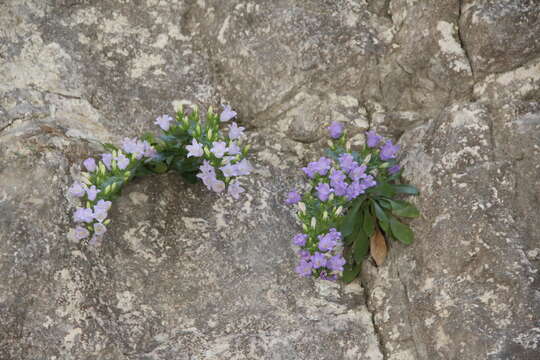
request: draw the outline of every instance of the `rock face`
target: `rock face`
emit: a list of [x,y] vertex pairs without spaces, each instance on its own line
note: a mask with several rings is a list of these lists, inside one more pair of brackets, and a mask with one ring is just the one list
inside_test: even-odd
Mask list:
[[[0,359],[469,359],[540,359],[540,226],[537,221],[540,204],[540,44],[540,6],[537,1],[419,1],[415,0],[321,1],[147,1],[7,0],[0,5]],[[285,191],[300,182],[298,167],[321,152],[325,124],[332,120],[344,121],[358,145],[369,127],[401,141],[407,179],[423,191],[416,201],[424,216],[412,223],[417,240],[410,248],[393,244],[387,263],[379,268],[366,261],[361,280],[348,286],[296,278],[293,272],[295,257],[289,238],[299,230],[283,201]],[[257,170],[246,185],[249,194],[237,203],[209,194],[199,185],[187,185],[171,174],[142,179],[127,187],[122,198],[113,206],[113,225],[105,244],[97,249],[70,242],[66,236],[74,203],[64,195],[81,160],[100,151],[99,142],[111,142],[152,129],[152,119],[180,104],[217,105],[230,102],[249,131]]]

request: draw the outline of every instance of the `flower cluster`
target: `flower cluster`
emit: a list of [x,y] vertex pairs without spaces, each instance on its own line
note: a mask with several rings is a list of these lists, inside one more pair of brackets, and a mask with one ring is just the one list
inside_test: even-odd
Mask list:
[[217,116],[210,107],[205,122],[201,121],[196,107],[188,116],[181,107],[175,119],[168,115],[159,116],[154,123],[162,129],[162,134],[156,137],[148,133],[141,139],[125,137],[120,148],[110,144],[103,144],[110,151],[102,154],[99,159],[89,158],[83,161],[84,170],[81,174],[81,179],[73,184],[68,191],[69,195],[82,201],[85,206],[76,208],[72,218],[77,226],[69,232],[69,237],[77,241],[88,239],[90,244],[99,245],[102,241],[110,221],[107,217],[113,200],[119,195],[122,187],[134,177],[154,173],[161,173],[171,170],[178,172],[188,181],[193,182],[199,179],[211,190],[217,193],[227,191],[229,195],[236,199],[245,191],[237,177],[251,174],[253,168],[246,158],[249,147],[242,144],[245,137],[243,128],[233,121],[229,128],[226,136],[221,132],[220,125],[234,118],[237,114],[228,106],[224,106],[224,110]]
[[389,140],[385,141],[373,131],[367,132],[367,143],[361,151],[351,151],[348,145],[343,123],[333,122],[328,128],[330,136],[333,140],[325,156],[301,169],[308,179],[307,191],[302,194],[295,190],[289,193],[284,203],[297,206],[297,217],[302,224],[303,232],[294,236],[292,240],[293,244],[298,247],[299,263],[295,270],[300,275],[306,277],[311,276],[329,280],[334,280],[342,276],[346,266],[352,262],[348,258],[355,249],[349,249],[352,241],[349,236],[352,231],[343,232],[344,219],[351,208],[356,204],[354,211],[368,198],[373,197],[381,186],[397,179],[401,170],[395,159],[399,148]]

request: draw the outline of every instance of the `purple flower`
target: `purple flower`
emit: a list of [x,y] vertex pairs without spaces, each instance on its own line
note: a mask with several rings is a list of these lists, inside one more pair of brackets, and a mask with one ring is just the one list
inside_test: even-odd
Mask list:
[[363,189],[367,189],[369,188],[377,185],[377,183],[371,175],[367,175],[364,179],[362,183],[362,186],[365,188]]
[[203,145],[197,142],[196,138],[192,139],[192,145],[187,145],[186,148],[188,152],[187,156],[188,158],[192,156],[196,157],[200,157],[204,155]]
[[102,224],[98,222],[99,223],[94,223],[93,227],[94,231],[95,234],[99,236],[103,235],[107,230],[105,226],[105,225]]
[[80,226],[77,226],[74,230],[73,235],[76,240],[81,240],[89,236],[90,235],[89,231],[85,228]]
[[252,165],[250,163],[247,159],[242,159],[237,165],[236,163],[238,176],[247,175],[249,175],[253,169]]
[[94,218],[100,222],[103,222],[107,217],[107,210],[106,210],[99,208],[97,210],[95,206],[94,208]]
[[365,165],[361,165],[355,167],[350,171],[349,176],[353,181],[357,181],[365,177],[366,176],[365,171],[367,170],[367,166]]
[[306,260],[307,262],[311,256],[310,252],[308,250],[302,249],[297,252],[297,254],[300,258]]
[[122,142],[122,148],[126,153],[134,155],[137,160],[141,159],[144,155],[147,145],[150,146],[149,145],[146,141],[144,142],[140,141],[135,138],[130,139],[128,138],[124,138]]
[[326,266],[331,270],[340,272],[344,271],[344,266],[346,262],[342,255],[339,254],[334,256],[329,259]]
[[83,164],[89,172],[92,172],[96,170],[96,163],[94,158],[86,158],[88,159],[84,160]]
[[151,145],[146,141],[143,141],[144,148],[143,152],[143,156],[151,159],[156,157],[158,154],[157,150]]
[[174,120],[173,119],[171,116],[167,115],[163,115],[158,117],[157,117],[155,122],[153,123],[156,124],[161,128],[161,129],[165,131],[169,130],[170,126],[170,122]]
[[332,162],[329,158],[321,157],[318,161],[314,163],[314,168],[319,174],[323,176],[327,174],[331,167]]
[[203,174],[214,174],[215,176],[215,170],[213,166],[211,165],[210,164],[208,160],[204,160],[203,163],[204,164],[200,166],[199,169]]
[[239,146],[233,141],[228,147],[227,152],[230,155],[237,155],[241,153],[241,150]]
[[327,234],[318,236],[319,242],[318,246],[321,251],[330,251],[340,244],[341,237],[341,233],[336,230],[335,228],[331,228]]
[[301,170],[310,178],[312,178],[314,177],[316,172],[313,166],[314,163],[309,163],[307,167],[303,167]]
[[111,170],[111,164],[113,157],[114,156],[110,153],[103,153],[105,154],[101,154],[102,158],[102,161],[107,169],[110,170]]
[[311,260],[313,268],[317,269],[321,267],[325,267],[327,263],[327,260],[323,253],[315,252],[313,256],[312,255]]
[[229,127],[229,131],[228,135],[230,139],[235,140],[233,139],[238,139],[244,135],[243,131],[245,130],[245,127],[239,127],[236,122],[232,122],[231,126]]
[[339,182],[332,182],[332,186],[335,194],[337,195],[335,196],[345,196],[347,192],[348,185],[346,182],[342,181],[337,181]]
[[357,181],[355,181],[348,186],[346,196],[348,200],[352,200],[364,193],[366,188],[364,184]]
[[298,234],[294,236],[292,240],[293,244],[297,246],[305,246],[306,242],[308,238],[308,235],[304,234]]
[[89,223],[93,221],[93,214],[92,209],[88,208],[79,208],[81,207],[77,208],[73,215],[74,221],[75,222],[79,223],[80,222],[84,222]]
[[305,259],[301,259],[299,264],[295,269],[295,270],[299,275],[303,277],[307,277],[311,276],[312,269],[312,265],[311,262],[310,262]]
[[94,246],[100,246],[102,242],[103,238],[103,236],[99,236],[95,234],[94,234],[90,241],[89,240],[89,245]]
[[337,275],[335,274],[329,276],[326,271],[322,270],[320,274],[320,279],[330,281],[336,281],[337,279]]
[[233,118],[238,114],[234,111],[233,111],[229,105],[222,105],[224,109],[220,115],[220,121],[223,122],[229,121],[229,120]]
[[216,157],[217,158],[222,158],[225,154],[227,150],[227,146],[225,142],[220,141],[218,142],[213,142],[213,146],[211,150],[210,150]]
[[382,139],[382,137],[376,134],[376,132],[372,130],[367,132],[367,146],[371,148],[375,147],[379,144]]
[[395,158],[401,146],[397,145],[393,145],[392,141],[388,140],[382,147],[381,149],[380,156],[381,160],[386,161]]
[[86,186],[78,182],[76,182],[68,190],[70,195],[78,198],[84,196],[84,195],[86,192]]
[[126,169],[130,162],[130,160],[122,153],[114,159],[118,162],[117,163],[118,168],[122,170]]
[[330,193],[334,192],[333,191],[328,184],[324,183],[319,183],[316,188],[318,198],[322,201],[327,201],[329,197]]
[[344,127],[344,125],[340,122],[335,121],[331,123],[331,124],[328,128],[330,135],[330,137],[334,139],[338,139],[342,134]]
[[235,199],[239,199],[241,192],[242,194],[245,190],[245,189],[241,187],[239,183],[235,182],[233,182],[229,184],[228,189],[228,193]]
[[[211,168],[213,170],[203,171],[195,176],[199,177],[202,180],[205,186],[210,190],[212,190],[212,187],[215,181],[217,181],[214,169],[211,167]],[[199,168],[201,169],[204,167],[202,166]]]
[[102,191],[98,189],[93,185],[91,187],[86,190],[87,196],[90,201],[94,201],[95,200],[98,193]]
[[354,168],[358,166],[358,165],[351,154],[347,153],[344,153],[339,156],[339,161],[341,169],[347,173],[348,173]]
[[238,168],[236,164],[228,164],[224,166],[219,168],[223,173],[224,176],[227,177],[231,177],[238,176]]
[[337,183],[342,182],[346,179],[346,175],[340,170],[333,169],[332,168],[330,177],[331,184],[333,183]]
[[112,204],[112,202],[111,201],[107,201],[102,199],[100,199],[94,207],[96,209],[102,209],[106,211],[108,211],[110,208]]
[[292,190],[294,191],[289,192],[286,200],[285,203],[289,205],[296,204],[301,201],[301,196],[296,190]]
[[226,186],[224,182],[216,179],[212,182],[211,187],[212,191],[217,192],[215,193],[220,193],[224,191]]
[[393,175],[397,174],[401,169],[401,166],[398,164],[397,164],[393,166],[388,169],[389,174]]

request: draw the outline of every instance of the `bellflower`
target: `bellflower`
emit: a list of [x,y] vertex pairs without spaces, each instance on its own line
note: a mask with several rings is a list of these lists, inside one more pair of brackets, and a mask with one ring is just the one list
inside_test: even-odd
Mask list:
[[187,145],[186,148],[188,151],[187,158],[194,156],[195,157],[200,157],[204,155],[203,145],[199,143],[198,142],[194,137],[192,140],[192,145]]
[[225,154],[227,150],[227,146],[225,142],[221,141],[217,142],[213,142],[212,144],[213,146],[211,150],[210,150],[214,155],[217,158],[222,158]]
[[289,192],[286,200],[285,203],[291,205],[291,204],[295,204],[301,201],[301,196],[296,190],[292,190],[294,191]]
[[304,234],[298,234],[294,236],[292,241],[294,245],[299,246],[305,246],[306,242],[308,238],[308,235]]
[[130,160],[122,153],[114,159],[117,161],[117,165],[119,169],[123,170],[127,168],[127,167],[130,163]]
[[236,122],[232,122],[231,126],[229,127],[229,131],[228,135],[231,140],[239,139],[240,138],[244,135],[243,131],[245,130],[245,127],[239,127]]
[[393,145],[392,141],[388,140],[382,147],[381,149],[380,156],[381,160],[386,161],[395,158],[401,146],[397,145]]
[[238,182],[233,182],[229,184],[228,189],[228,193],[235,199],[239,199],[241,193],[245,192],[245,190],[243,187],[242,188]]
[[317,197],[318,195],[319,200],[323,201],[327,201],[329,197],[330,193],[334,192],[333,191],[328,184],[324,183],[319,183],[316,188],[317,192]]
[[98,193],[102,191],[98,189],[93,185],[91,187],[86,190],[87,196],[90,201],[94,201],[95,200]]
[[170,122],[174,121],[173,120],[173,118],[171,116],[167,115],[162,115],[158,117],[157,117],[155,122],[153,123],[159,126],[162,130],[167,131],[169,130],[170,126]]
[[74,238],[79,241],[83,239],[88,237],[90,234],[90,232],[85,228],[81,226],[77,226],[74,230]]
[[328,128],[330,135],[331,138],[336,139],[340,138],[343,132],[344,126],[344,124],[340,122],[335,121],[331,123],[331,124]]
[[102,155],[101,153],[102,159],[102,161],[106,168],[106,169],[111,170],[111,164],[113,159],[113,155],[110,153],[103,153]]
[[325,267],[327,263],[327,260],[323,253],[315,252],[313,256],[311,258],[312,265],[314,269],[319,269],[317,268]]
[[80,208],[77,208],[73,215],[74,222],[79,223],[81,222],[90,223],[92,222],[94,218],[92,209],[88,208],[84,208],[78,207]]
[[348,173],[354,168],[358,165],[351,154],[347,153],[344,153],[339,156],[339,161],[341,169],[347,173]]
[[366,177],[366,173],[367,167],[366,165],[361,165],[355,167],[350,171],[349,176],[352,180],[357,181],[358,181],[363,178]]
[[214,180],[211,185],[211,188],[213,192],[219,193],[223,192],[225,189],[225,184],[223,181],[219,180]]
[[230,155],[236,155],[241,154],[241,150],[239,146],[234,141],[228,146],[227,153]]
[[79,198],[85,195],[86,191],[86,186],[78,182],[75,182],[69,189],[69,193],[71,196]]
[[238,176],[238,166],[235,164],[228,164],[224,166],[219,168],[222,172],[225,177],[231,177]]
[[372,130],[367,132],[367,145],[369,148],[373,148],[377,146],[380,142],[382,139],[382,137],[376,134],[376,132]]
[[95,171],[96,169],[96,163],[94,158],[86,158],[88,159],[84,160],[83,164],[88,171],[91,172]]
[[220,115],[220,121],[222,122],[226,122],[235,117],[236,117],[237,113],[231,109],[232,108],[228,105],[223,105],[224,110],[222,112]]
[[397,164],[393,166],[389,168],[388,167],[388,171],[390,175],[394,175],[398,173],[401,169],[401,166]]
[[342,255],[339,254],[334,256],[329,259],[326,265],[330,270],[335,271],[341,272],[344,271],[344,266],[346,262]]
[[237,170],[238,176],[249,175],[253,170],[253,168],[249,161],[246,159],[242,159],[237,165]]
[[98,236],[100,236],[104,234],[107,230],[105,226],[101,223],[97,222],[99,223],[94,223],[93,227],[94,229],[94,234]]
[[308,261],[305,259],[301,259],[299,264],[295,269],[295,270],[300,276],[307,277],[311,276],[312,269],[312,265],[310,261]]

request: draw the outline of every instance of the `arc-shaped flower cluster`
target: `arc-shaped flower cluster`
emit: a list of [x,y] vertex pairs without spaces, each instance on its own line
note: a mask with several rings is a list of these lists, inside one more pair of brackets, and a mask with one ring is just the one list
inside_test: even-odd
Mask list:
[[251,174],[253,168],[246,158],[250,146],[243,144],[245,139],[244,128],[233,121],[225,134],[220,130],[221,124],[229,121],[237,115],[229,106],[224,106],[224,110],[218,115],[210,108],[204,122],[200,119],[198,107],[189,114],[185,113],[183,107],[178,110],[175,119],[168,115],[159,116],[154,123],[163,131],[159,136],[145,134],[141,139],[133,138],[125,138],[119,148],[109,143],[103,146],[109,151],[100,155],[100,160],[89,158],[83,161],[85,171],[81,172],[80,177],[68,190],[69,195],[82,200],[83,206],[77,207],[73,215],[73,221],[78,225],[68,233],[70,238],[77,241],[88,240],[90,245],[100,245],[110,222],[108,214],[113,201],[120,193],[124,185],[136,177],[154,173],[163,173],[169,171],[176,171],[188,181],[193,183],[201,179],[208,189],[217,193],[226,192],[236,200],[245,191],[240,182],[239,177]]

